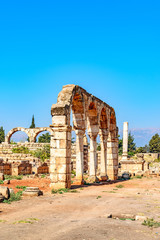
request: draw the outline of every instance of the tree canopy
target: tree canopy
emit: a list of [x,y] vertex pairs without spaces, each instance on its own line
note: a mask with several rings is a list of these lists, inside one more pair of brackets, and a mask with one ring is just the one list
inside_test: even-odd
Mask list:
[[154,135],[149,142],[149,149],[151,153],[156,153],[160,152],[160,137],[158,133]]
[[32,122],[30,126],[30,128],[35,128],[35,123],[34,114],[32,117]]
[[49,133],[47,132],[46,134],[42,134],[38,139],[38,142],[41,143],[50,143],[50,138],[51,138]]
[[5,140],[5,132],[2,126],[0,128],[0,143],[4,142]]

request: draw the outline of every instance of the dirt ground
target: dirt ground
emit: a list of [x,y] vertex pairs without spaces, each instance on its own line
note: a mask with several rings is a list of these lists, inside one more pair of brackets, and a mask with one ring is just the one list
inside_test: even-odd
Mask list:
[[[160,228],[151,228],[142,225],[142,221],[136,221],[107,218],[108,214],[113,214],[117,215],[124,214],[130,214],[144,216],[160,221],[160,178],[144,178],[140,179],[134,179],[127,181],[113,183],[99,184],[91,186],[86,185],[79,188],[76,186],[72,186],[79,191],[74,193],[69,192],[62,194],[51,194],[50,192],[48,179],[11,180],[11,184],[8,187],[22,186],[37,186],[44,191],[44,196],[29,198],[24,198],[20,201],[9,204],[5,203],[0,203],[0,240],[43,240],[98,240],[133,240],[137,239],[144,240],[151,240],[155,239],[160,240]],[[116,188],[119,184],[123,185],[123,188]]]

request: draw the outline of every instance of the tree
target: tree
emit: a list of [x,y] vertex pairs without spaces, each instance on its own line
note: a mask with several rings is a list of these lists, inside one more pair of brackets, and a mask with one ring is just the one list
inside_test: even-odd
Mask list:
[[131,135],[131,131],[128,136],[128,155],[134,155],[134,154],[136,150],[136,144],[134,142],[134,137],[135,136]]
[[149,149],[151,153],[156,153],[160,152],[160,138],[159,134],[155,134],[151,139],[149,142]]
[[45,134],[41,134],[43,135],[39,137],[38,140],[39,143],[50,143],[50,139],[51,137],[49,133],[48,132]]
[[145,153],[146,152],[144,148],[145,147],[138,147],[136,151],[136,153]]
[[35,124],[34,115],[32,117],[32,122],[30,126],[30,128],[35,128]]
[[118,137],[119,141],[118,145],[119,151],[119,155],[122,155],[123,151],[123,139],[120,139],[120,134]]
[[5,140],[5,132],[2,126],[0,128],[0,143],[4,142]]

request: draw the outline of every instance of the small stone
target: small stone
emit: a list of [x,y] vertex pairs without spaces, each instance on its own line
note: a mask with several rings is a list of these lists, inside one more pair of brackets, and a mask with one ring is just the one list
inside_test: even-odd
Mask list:
[[145,216],[138,216],[138,214],[135,218],[136,222],[137,220],[142,221],[147,220],[147,217]]
[[9,190],[10,194],[13,194],[14,192],[14,191],[11,187]]
[[0,173],[0,180],[4,180],[5,178],[4,179],[4,174],[2,173]]
[[4,184],[10,184],[10,180],[4,180]]
[[9,188],[8,187],[0,186],[0,192],[6,200],[7,199],[11,196],[10,195]]

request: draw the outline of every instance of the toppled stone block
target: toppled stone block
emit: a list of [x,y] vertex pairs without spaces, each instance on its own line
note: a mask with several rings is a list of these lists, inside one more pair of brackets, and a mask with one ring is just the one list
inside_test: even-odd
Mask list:
[[4,180],[4,184],[10,184],[10,180]]
[[3,196],[5,199],[9,199],[10,195],[9,188],[8,187],[0,186],[0,192]]
[[140,216],[136,215],[135,218],[135,220],[143,221],[148,219],[147,218],[146,216]]
[[5,178],[4,179],[4,174],[2,173],[0,173],[0,180],[4,180]]
[[27,187],[25,191],[23,192],[23,196],[26,196],[31,197],[43,195],[43,192],[37,187]]

